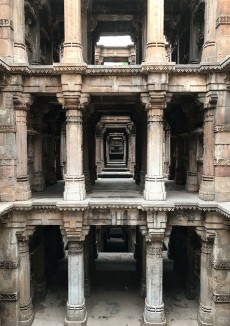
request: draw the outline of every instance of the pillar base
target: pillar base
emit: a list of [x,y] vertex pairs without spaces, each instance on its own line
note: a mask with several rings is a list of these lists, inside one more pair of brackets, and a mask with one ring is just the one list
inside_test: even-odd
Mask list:
[[199,198],[206,201],[211,201],[215,200],[215,191],[214,176],[209,176],[203,175],[199,193]]
[[165,184],[163,176],[159,176],[153,177],[146,176],[145,178],[145,182],[144,199],[150,201],[163,200],[161,201],[166,200]]
[[163,304],[159,306],[149,306],[145,301],[145,311],[143,317],[143,326],[165,326],[167,325],[164,313],[164,304]]
[[84,200],[86,196],[85,187],[85,183],[84,176],[76,177],[66,176],[65,181],[65,187],[64,196],[64,200],[69,201],[79,201]]
[[32,309],[32,304],[30,303],[26,306],[20,307],[20,315],[18,325],[23,326],[31,326],[33,324],[34,318],[35,317],[34,313]]
[[197,317],[198,322],[199,326],[213,326],[212,318],[212,314],[211,308],[201,305],[199,309],[199,313]]
[[67,315],[65,318],[64,326],[85,326],[87,323],[87,313],[85,307],[85,303],[84,303],[81,305],[71,305],[67,303]]
[[20,201],[24,201],[28,200],[32,197],[32,193],[30,188],[30,184],[28,180],[28,176],[17,177],[16,196],[15,194],[16,200]]

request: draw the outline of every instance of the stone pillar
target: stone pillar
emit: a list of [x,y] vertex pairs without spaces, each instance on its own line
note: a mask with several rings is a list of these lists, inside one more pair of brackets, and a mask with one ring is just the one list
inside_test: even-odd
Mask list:
[[19,266],[20,262],[18,250],[18,246],[17,239],[15,235],[15,229],[1,226],[0,231],[0,250],[1,254],[0,259],[0,318],[2,326],[18,326],[19,314],[20,311],[19,306],[19,298],[20,294],[19,289]]
[[164,37],[164,0],[147,0],[147,35],[146,58],[146,63],[152,62],[159,63],[166,62],[166,55]]
[[[230,10],[229,1],[227,0],[218,0],[217,3],[216,17],[215,18],[216,24],[213,24],[214,20],[213,19],[212,24],[216,30],[216,39],[217,57],[217,61],[221,61],[225,59],[229,54],[230,31]],[[214,8],[211,9],[214,11]]]
[[[219,225],[220,229],[214,231],[216,232],[216,236],[213,248],[212,266],[212,270],[213,290],[211,297],[212,297],[213,325],[224,326],[228,326],[230,319],[230,258],[229,254],[230,242],[230,232],[229,228],[228,221],[226,226]],[[218,214],[214,213],[211,215],[215,215],[216,221],[221,217]],[[210,216],[212,220],[213,220],[213,216]]]
[[1,2],[0,7],[0,45],[1,43],[0,50],[0,55],[3,59],[5,61],[11,63],[13,58],[13,51],[14,47],[13,38],[13,29],[12,12],[13,0],[6,0],[3,2]]
[[167,177],[168,179],[169,173],[170,159],[171,155],[170,150],[171,150],[170,139],[171,141],[170,136],[171,138],[170,133],[170,129],[168,126],[165,131],[165,152],[164,169],[164,173],[165,177]]
[[184,185],[185,183],[185,178],[184,159],[184,141],[183,136],[179,135],[177,137],[177,143],[176,158],[176,162],[175,179],[175,183],[179,185]]
[[163,173],[163,118],[164,100],[164,96],[160,95],[151,96],[150,103],[147,107],[147,121],[148,125],[147,130],[147,172],[145,184],[144,196],[145,200],[165,200],[166,196],[165,185]]
[[25,43],[25,19],[24,4],[24,0],[16,0],[18,1],[13,1],[13,17],[14,37],[14,62],[19,64],[21,63],[26,64],[28,61],[27,53]]
[[97,175],[101,173],[102,173],[101,154],[101,131],[99,127],[97,127],[96,132],[96,161],[97,171]]
[[102,172],[105,167],[104,151],[104,132],[102,129],[100,139],[101,152],[100,150],[101,157],[100,159],[101,165],[101,170]]
[[68,293],[67,312],[65,320],[65,326],[81,326],[86,325],[87,317],[86,309],[85,305],[84,288],[84,270],[83,247],[83,242],[77,241],[71,241],[68,245]]
[[146,242],[146,249],[147,253],[146,258],[146,295],[144,317],[143,315],[144,321],[143,326],[155,326],[166,325],[166,322],[164,312],[164,305],[162,296],[163,288],[162,284],[163,272],[163,259],[162,255],[163,245],[163,237],[161,238],[155,237],[157,238],[152,238],[151,242]]
[[141,257],[141,279],[140,294],[142,298],[145,298],[146,296],[146,243],[145,236],[142,237],[142,241],[141,252],[142,250]]
[[85,238],[84,245],[84,289],[85,297],[89,297],[91,293],[90,276],[90,265],[89,267],[90,261],[90,251],[89,253],[90,247],[90,239],[88,234]]
[[85,180],[85,185],[86,191],[90,191],[91,187],[90,177],[89,162],[89,131],[90,133],[89,126],[89,113],[85,113],[83,116],[83,169]]
[[16,136],[17,160],[17,183],[16,200],[26,200],[30,199],[32,195],[31,192],[28,174],[28,167],[27,144],[27,112],[32,102],[30,97],[22,96],[17,96],[17,94],[14,98],[14,106],[16,110],[16,129],[17,127]]
[[81,0],[64,0],[64,23],[65,37],[64,46],[63,59],[63,63],[74,63],[76,64],[83,63],[82,47],[81,42]]
[[200,303],[198,317],[198,322],[200,326],[213,326],[212,298],[212,268],[211,263],[213,248],[213,238],[203,237],[201,240],[201,253],[200,276]]
[[215,148],[214,125],[214,110],[216,106],[217,102],[217,93],[208,94],[208,100],[206,104],[205,102],[204,109],[204,142],[203,165],[203,173],[199,193],[199,198],[203,200],[214,200],[215,198],[214,170],[214,154]]
[[197,162],[197,137],[195,133],[190,132],[189,137],[189,148],[188,167],[186,183],[186,190],[192,192],[197,192],[198,190],[198,181]]
[[206,0],[205,3],[205,12],[204,33],[204,42],[201,61],[204,62],[216,62],[216,57],[217,59],[216,52],[216,20],[217,4],[218,0]]
[[33,191],[44,191],[45,187],[45,181],[43,169],[43,158],[42,145],[43,141],[42,128],[42,115],[38,115],[36,116],[35,117],[35,122],[38,133],[34,136],[33,144],[34,148],[34,168],[33,183],[32,188],[33,186]]
[[26,237],[19,237],[18,241],[20,260],[19,283],[20,298],[19,299],[20,304],[19,325],[23,325],[28,326],[32,325],[34,318],[33,308],[32,303],[30,288],[30,258],[29,251],[28,238]]
[[66,170],[66,160],[67,162],[66,153],[66,125],[62,126],[61,131],[60,147],[60,162],[62,173],[63,180],[65,178]]
[[48,185],[52,185],[57,183],[56,166],[56,162],[55,143],[55,136],[54,134],[50,134],[47,138],[47,169],[46,182]]
[[82,110],[78,102],[77,98],[66,98],[66,114],[67,118],[66,131],[66,138],[67,160],[67,169],[65,179],[65,183],[64,200],[84,200],[86,195],[85,188],[85,182],[83,172],[83,141],[82,118]]
[[140,181],[140,191],[143,191],[145,186],[145,179],[147,168],[147,121],[146,114],[147,113],[143,112],[143,116],[141,120],[141,151],[140,155],[141,159]]

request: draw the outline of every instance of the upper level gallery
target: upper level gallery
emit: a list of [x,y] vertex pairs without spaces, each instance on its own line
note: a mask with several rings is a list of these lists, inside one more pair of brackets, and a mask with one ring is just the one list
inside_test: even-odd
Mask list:
[[0,0],[0,56],[4,62],[10,65],[51,65],[55,63],[64,64],[84,64],[91,65],[103,63],[97,57],[98,51],[97,44],[102,36],[119,36],[126,35],[130,36],[134,48],[133,59],[123,58],[128,64],[156,63],[166,64],[172,62],[177,64],[220,63],[224,61],[229,54],[228,46],[230,37],[230,7],[227,0],[123,0],[120,7],[120,1],[114,0],[21,0]]

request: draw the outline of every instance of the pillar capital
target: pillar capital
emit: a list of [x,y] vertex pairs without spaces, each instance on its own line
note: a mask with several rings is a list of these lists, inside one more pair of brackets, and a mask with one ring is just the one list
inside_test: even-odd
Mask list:
[[68,255],[77,255],[82,254],[84,246],[83,248],[83,241],[74,241],[72,240],[68,242]]
[[28,111],[33,103],[33,96],[30,94],[25,94],[17,92],[13,96],[13,101],[15,110],[21,110]]

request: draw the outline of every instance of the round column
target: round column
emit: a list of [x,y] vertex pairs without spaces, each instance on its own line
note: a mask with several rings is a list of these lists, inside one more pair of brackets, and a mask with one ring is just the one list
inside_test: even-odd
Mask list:
[[144,317],[144,326],[154,326],[166,325],[166,322],[164,312],[164,306],[162,296],[162,292],[163,288],[162,284],[163,272],[163,260],[162,256],[163,242],[159,239],[154,239],[150,242],[146,242],[146,249],[147,253],[146,258],[146,295]]
[[19,288],[20,296],[19,301],[20,305],[19,324],[19,325],[23,325],[27,326],[32,325],[34,318],[33,308],[32,305],[30,289],[30,260],[29,251],[28,238],[22,238],[24,239],[20,239],[18,243],[19,247],[20,262],[19,279]]
[[65,39],[64,44],[63,63],[82,63],[83,61],[82,49],[81,40],[81,0],[64,0],[64,21]]
[[14,62],[19,63],[27,63],[28,61],[27,53],[25,43],[25,19],[24,4],[24,0],[16,0],[18,1],[13,1],[13,17],[14,37]]
[[69,325],[77,326],[81,326],[86,325],[87,315],[85,306],[84,287],[84,269],[83,246],[83,242],[77,241],[73,241],[68,244],[68,293],[67,312],[65,320],[65,326],[71,326]]
[[145,185],[144,196],[145,200],[165,200],[166,198],[165,185],[163,173],[163,106],[163,102],[157,102],[157,98],[155,103],[151,103],[147,108],[147,124],[148,122],[147,131],[147,174],[145,180]]
[[73,102],[67,101],[67,105],[66,116],[67,116],[66,123],[66,139],[67,163],[66,167],[67,169],[65,179],[65,183],[64,200],[78,200],[76,201],[84,200],[86,195],[85,188],[85,181],[83,173],[83,139],[82,116],[82,110],[77,107],[77,101],[73,99]]

